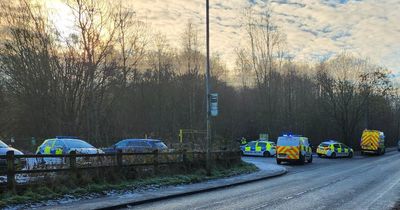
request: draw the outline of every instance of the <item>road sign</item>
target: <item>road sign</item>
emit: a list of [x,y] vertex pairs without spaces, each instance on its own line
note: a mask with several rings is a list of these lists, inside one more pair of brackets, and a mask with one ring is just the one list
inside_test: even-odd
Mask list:
[[259,135],[259,139],[262,140],[267,141],[268,139],[268,134],[264,133],[262,133]]
[[213,93],[211,94],[210,95],[210,110],[211,116],[215,117],[216,116],[218,115],[218,95],[217,93]]

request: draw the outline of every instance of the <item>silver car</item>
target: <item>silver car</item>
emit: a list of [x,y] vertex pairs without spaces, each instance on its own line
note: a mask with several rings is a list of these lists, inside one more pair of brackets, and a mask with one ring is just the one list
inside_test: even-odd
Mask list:
[[[0,139],[0,155],[6,155],[8,151],[14,151],[14,155],[18,156],[19,155],[24,155],[22,152],[6,144],[2,141]],[[19,167],[23,167],[24,164],[25,166],[26,160],[23,158],[16,158],[15,160],[15,164]],[[5,158],[0,158],[0,169],[5,168],[7,163]]]

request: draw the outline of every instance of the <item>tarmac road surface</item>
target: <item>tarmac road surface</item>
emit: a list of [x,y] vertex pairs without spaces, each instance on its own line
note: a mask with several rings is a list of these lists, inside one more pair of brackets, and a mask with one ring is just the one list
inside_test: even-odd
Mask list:
[[[356,156],[352,159],[322,159],[315,156],[313,164],[299,165],[282,165],[289,170],[286,175],[270,179],[218,190],[165,200],[131,207],[133,209],[364,209],[391,209],[400,198],[400,153],[396,151],[391,151],[382,156],[370,156],[364,157]],[[262,169],[266,165],[275,163],[275,158],[251,157],[244,157],[245,161],[252,162]]]

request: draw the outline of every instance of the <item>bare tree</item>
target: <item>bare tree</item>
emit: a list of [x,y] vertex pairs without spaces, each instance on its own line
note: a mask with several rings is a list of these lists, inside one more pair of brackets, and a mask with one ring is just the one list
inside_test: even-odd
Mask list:
[[337,125],[340,128],[343,140],[353,146],[355,146],[356,142],[352,141],[357,127],[363,118],[363,113],[365,113],[371,95],[376,94],[385,96],[391,87],[387,74],[384,69],[375,66],[370,64],[365,60],[359,59],[347,54],[341,54],[326,63],[322,63],[319,67],[319,71],[317,76],[318,84],[320,85],[322,93],[322,102],[327,112],[331,114]]

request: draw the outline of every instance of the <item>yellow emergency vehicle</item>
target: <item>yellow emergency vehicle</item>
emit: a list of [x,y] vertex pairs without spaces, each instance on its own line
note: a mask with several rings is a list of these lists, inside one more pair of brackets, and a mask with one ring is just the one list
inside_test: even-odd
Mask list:
[[317,149],[317,155],[320,157],[327,157],[332,158],[341,157],[345,157],[352,158],[354,153],[353,149],[342,143],[338,142],[334,140],[327,140],[329,141],[325,141],[320,144]]
[[370,153],[376,154],[380,155],[385,153],[385,136],[383,132],[376,130],[364,130],[362,134],[360,145],[361,147],[361,154]]
[[276,158],[277,164],[281,164],[283,162],[296,162],[302,164],[304,164],[306,160],[308,163],[312,163],[313,158],[312,155],[312,151],[308,138],[306,137],[295,135],[284,135],[280,137],[279,137],[277,141],[277,153]]
[[274,142],[270,141],[264,141],[260,140],[258,141],[252,141],[247,144],[243,146],[241,146],[241,149],[242,155],[259,156],[270,157],[275,155],[276,153],[276,146]]

